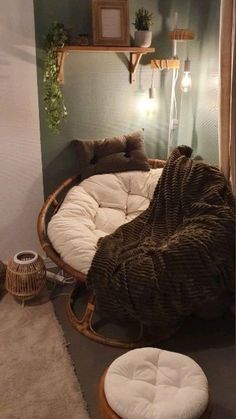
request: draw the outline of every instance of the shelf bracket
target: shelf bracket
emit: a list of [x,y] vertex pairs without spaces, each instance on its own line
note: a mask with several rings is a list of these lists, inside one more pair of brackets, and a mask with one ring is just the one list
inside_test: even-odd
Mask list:
[[66,54],[67,54],[73,51],[84,52],[130,52],[129,69],[129,80],[131,84],[135,82],[135,74],[139,63],[143,55],[150,52],[154,52],[156,50],[153,48],[136,47],[128,46],[124,47],[112,46],[66,46],[62,48],[57,50],[58,75],[58,80],[59,84],[64,84],[64,63]]
[[65,52],[61,51],[63,52],[59,51],[61,52],[57,52],[57,60],[59,69],[58,72],[58,80],[59,84],[63,85],[64,83],[64,66],[65,56]]
[[139,53],[133,52],[135,53],[130,53],[130,70],[129,68],[130,76],[130,82],[131,84],[134,83],[135,79],[135,75],[137,67],[142,57],[143,53]]

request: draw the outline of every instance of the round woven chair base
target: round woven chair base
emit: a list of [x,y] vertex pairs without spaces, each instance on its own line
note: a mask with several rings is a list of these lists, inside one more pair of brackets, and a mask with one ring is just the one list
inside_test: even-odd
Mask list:
[[[108,403],[105,395],[104,388],[104,382],[107,371],[108,370],[105,370],[100,380],[99,385],[99,406],[102,418],[105,419],[122,419],[121,417],[114,412]],[[211,405],[209,402],[207,408],[205,411],[198,419],[210,419],[211,417]]]
[[94,330],[92,324],[92,320],[95,309],[95,298],[93,294],[89,294],[88,301],[83,318],[79,320],[75,313],[73,309],[75,298],[78,294],[78,284],[72,291],[68,299],[66,309],[68,318],[73,327],[80,333],[92,340],[109,346],[123,348],[128,349],[132,349],[145,346],[149,346],[153,344],[153,339],[144,338],[142,325],[140,325],[140,332],[138,337],[134,340],[130,342],[122,341],[118,339],[110,338],[99,333]]

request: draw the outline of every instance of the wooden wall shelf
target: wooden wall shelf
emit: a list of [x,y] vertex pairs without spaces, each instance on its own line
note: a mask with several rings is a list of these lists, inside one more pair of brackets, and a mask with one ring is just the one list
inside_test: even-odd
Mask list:
[[58,80],[60,84],[64,84],[64,66],[65,56],[73,52],[111,52],[115,53],[122,52],[130,54],[129,66],[129,70],[130,76],[129,80],[131,84],[135,81],[135,75],[137,67],[143,55],[148,53],[155,52],[155,49],[151,47],[147,48],[141,47],[120,46],[122,47],[114,46],[66,46],[63,48],[58,50],[58,59],[59,69]]

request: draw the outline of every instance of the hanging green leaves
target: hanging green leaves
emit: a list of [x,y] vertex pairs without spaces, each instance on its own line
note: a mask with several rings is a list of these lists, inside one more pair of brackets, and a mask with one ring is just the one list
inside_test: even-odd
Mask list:
[[57,48],[63,48],[67,39],[67,34],[64,25],[61,23],[54,22],[49,29],[47,34],[45,40],[44,48],[46,52],[46,56],[44,64],[44,74],[43,78],[44,86],[44,103],[45,109],[47,116],[47,120],[49,128],[53,133],[59,133],[61,128],[62,121],[66,118],[67,114],[67,110],[64,101],[63,95],[58,79],[59,68],[57,58]]

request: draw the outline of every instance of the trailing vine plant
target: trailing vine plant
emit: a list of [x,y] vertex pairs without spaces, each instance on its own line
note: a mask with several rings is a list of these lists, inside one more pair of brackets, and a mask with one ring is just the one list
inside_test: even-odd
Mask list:
[[59,67],[57,59],[57,48],[62,48],[65,44],[68,38],[66,30],[62,23],[54,22],[48,30],[48,32],[45,38],[44,48],[46,52],[46,56],[44,64],[44,74],[43,78],[44,86],[44,105],[47,116],[47,120],[49,128],[53,133],[59,133],[61,128],[61,124],[67,115],[67,111],[60,85],[58,81]]

